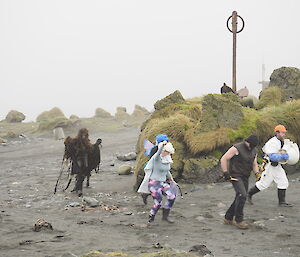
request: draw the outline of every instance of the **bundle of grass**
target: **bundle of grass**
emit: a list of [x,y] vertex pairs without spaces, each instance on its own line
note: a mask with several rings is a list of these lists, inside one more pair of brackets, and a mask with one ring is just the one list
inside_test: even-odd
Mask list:
[[22,122],[26,118],[24,114],[16,110],[11,110],[6,116],[5,121],[11,123],[17,123]]
[[272,136],[274,127],[278,124],[281,124],[287,127],[288,133],[288,137],[292,140],[299,144],[300,144],[300,133],[299,135],[300,127],[300,100],[293,100],[295,101],[290,101],[280,105],[263,109],[261,112],[261,117],[257,123],[257,134],[261,136],[265,140]]
[[191,129],[185,133],[185,135],[184,140],[190,153],[194,156],[198,156],[205,153],[208,153],[215,150],[216,149],[221,148],[225,146],[230,144],[231,140],[230,142],[229,133],[233,130],[229,128],[220,128],[218,129],[213,130],[206,132],[200,132],[196,130]]
[[283,93],[281,89],[279,87],[273,86],[274,87],[269,87],[261,91],[258,103],[254,106],[258,109],[261,109],[265,107],[271,106],[275,106],[280,105],[283,101]]
[[95,111],[95,116],[93,117],[100,118],[112,118],[112,115],[108,112],[105,110],[101,108],[97,108]]

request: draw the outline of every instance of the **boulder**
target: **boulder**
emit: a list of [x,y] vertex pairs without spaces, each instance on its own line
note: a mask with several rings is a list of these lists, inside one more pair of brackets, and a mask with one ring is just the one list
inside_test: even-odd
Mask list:
[[66,118],[64,114],[58,107],[55,107],[48,111],[45,111],[38,115],[38,117],[36,119],[37,122],[39,122],[51,120],[59,118]]
[[37,119],[36,119],[39,124],[39,126],[38,130],[42,131],[45,130],[52,130],[57,127],[66,128],[71,127],[73,123],[72,122],[72,121],[66,118],[63,113],[59,108],[55,107],[49,111],[46,111],[38,115]]
[[154,105],[155,110],[159,110],[164,108],[169,105],[174,104],[185,104],[185,100],[179,90],[176,90],[176,91],[162,99],[157,101]]
[[203,157],[196,158],[192,158],[182,161],[184,162],[183,173],[184,180],[188,181],[189,182],[194,182],[196,181],[204,183],[216,182],[216,177],[220,177],[221,175],[221,171],[220,173],[218,165],[219,161],[220,160],[212,156],[205,156]]
[[132,167],[129,165],[123,164],[125,165],[121,165],[118,169],[118,174],[121,175],[127,175],[131,174]]
[[220,128],[220,127],[235,128],[240,124],[244,117],[242,111],[242,107],[237,96],[231,93],[227,93],[225,94],[209,94],[204,97],[202,103],[202,113],[201,127],[201,131],[209,131]]
[[96,198],[88,197],[83,197],[83,199],[82,199],[84,203],[85,204],[90,207],[96,207],[100,205],[98,200],[94,199]]
[[283,100],[286,101],[292,99],[299,99],[300,97],[300,69],[293,67],[281,67],[281,68],[274,70],[270,77],[270,80],[269,87],[273,87],[275,86],[280,88],[283,92]]
[[69,119],[72,120],[79,120],[79,117],[77,115],[71,114],[73,115],[70,115]]
[[101,108],[97,108],[95,111],[95,116],[93,117],[102,118],[112,118],[112,115],[108,112],[105,110]]
[[5,121],[6,121],[10,123],[15,123],[22,122],[26,118],[24,114],[20,112],[15,110],[11,110],[6,116]]
[[124,155],[117,155],[117,159],[123,161],[124,161],[136,160],[137,154],[135,152],[132,152],[128,153]]
[[117,107],[117,112],[116,110],[115,118],[118,120],[125,120],[129,118],[131,116],[127,113],[127,109],[124,107]]
[[146,109],[145,108],[138,105],[135,105],[134,110],[131,116],[136,119],[144,119],[150,115],[150,112]]
[[5,144],[7,141],[4,139],[0,137],[0,144]]

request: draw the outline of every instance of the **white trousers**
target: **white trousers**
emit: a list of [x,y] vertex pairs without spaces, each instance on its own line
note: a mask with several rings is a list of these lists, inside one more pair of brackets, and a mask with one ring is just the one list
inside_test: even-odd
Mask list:
[[266,166],[265,171],[263,171],[261,178],[257,183],[256,181],[256,186],[259,190],[263,190],[269,187],[273,181],[277,184],[277,188],[280,189],[287,189],[289,184],[286,174],[284,170],[280,164],[279,164],[275,167],[270,164],[272,163],[268,163]]

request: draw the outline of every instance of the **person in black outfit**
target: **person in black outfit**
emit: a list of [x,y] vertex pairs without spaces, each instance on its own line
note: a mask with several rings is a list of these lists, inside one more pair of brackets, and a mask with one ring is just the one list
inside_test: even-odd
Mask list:
[[83,181],[87,176],[87,186],[89,186],[89,178],[93,169],[98,170],[101,159],[100,158],[100,152],[99,145],[101,145],[102,140],[99,138],[95,144],[90,144],[89,133],[86,128],[81,128],[78,132],[77,136],[75,138],[67,137],[64,143],[65,145],[65,150],[64,159],[71,159],[72,165],[71,174],[76,174],[76,181],[74,189],[71,191],[78,193],[78,196],[82,196]]
[[248,181],[250,174],[252,170],[257,174],[259,170],[257,162],[257,153],[255,148],[258,144],[258,139],[256,135],[251,135],[242,142],[234,145],[223,155],[220,161],[221,163],[221,168],[223,172],[224,178],[232,183],[234,189],[236,194],[233,202],[227,211],[225,215],[224,222],[226,224],[234,225],[242,229],[247,229],[249,225],[243,221],[243,209],[247,198],[247,194],[249,182]]

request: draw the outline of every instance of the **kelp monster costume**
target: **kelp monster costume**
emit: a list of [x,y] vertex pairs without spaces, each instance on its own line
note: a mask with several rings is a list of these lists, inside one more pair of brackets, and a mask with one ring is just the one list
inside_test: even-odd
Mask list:
[[99,145],[101,144],[102,140],[99,138],[95,144],[91,144],[90,142],[88,130],[85,128],[81,128],[75,138],[67,137],[64,142],[65,148],[64,159],[70,159],[72,162],[72,168],[71,173],[76,175],[76,183],[74,188],[72,191],[78,192],[78,196],[82,196],[82,192],[83,182],[86,176],[87,178],[87,188],[89,185],[89,178],[91,175],[91,171],[94,170],[98,171],[101,159],[100,156],[100,152]]

